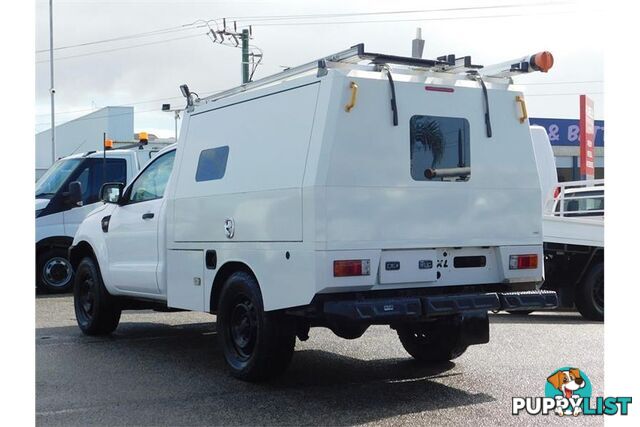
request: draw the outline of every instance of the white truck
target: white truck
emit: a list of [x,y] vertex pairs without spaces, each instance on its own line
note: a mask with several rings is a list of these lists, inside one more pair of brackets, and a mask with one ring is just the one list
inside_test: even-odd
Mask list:
[[547,202],[545,208],[543,220],[544,249],[545,253],[545,289],[557,290],[563,306],[575,306],[584,318],[591,320],[604,320],[604,209],[605,191],[604,180],[585,180],[559,183]]
[[101,202],[99,194],[102,184],[106,182],[118,182],[127,183],[136,175],[142,165],[146,164],[159,150],[157,146],[140,145],[134,149],[122,149],[106,150],[106,158],[103,151],[95,151],[70,155],[55,162],[36,183],[35,196],[36,238],[36,286],[41,291],[52,293],[66,292],[70,290],[73,284],[73,269],[68,260],[67,253],[77,229],[87,214],[97,207]]
[[470,57],[447,56],[434,60],[370,53],[358,44],[348,50],[200,100],[183,85],[187,106],[178,145],[161,152],[128,185],[106,184],[101,192],[105,203],[82,222],[68,254],[75,270],[74,303],[78,325],[86,335],[109,334],[117,328],[122,310],[143,308],[193,310],[217,314],[217,332],[231,374],[243,380],[262,380],[283,372],[292,357],[296,338],[307,340],[310,327],[326,327],[342,338],[359,338],[371,324],[391,325],[408,353],[422,362],[450,360],[462,354],[469,345],[489,342],[488,310],[556,307],[556,292],[537,290],[543,279],[541,192],[523,95],[511,87],[511,75],[550,68],[552,57],[546,52],[485,69],[471,64]]
[[590,320],[604,320],[604,180],[585,180],[558,183],[554,157],[548,137],[544,128],[537,126],[530,126],[539,173],[542,192],[545,281],[543,288],[559,292],[560,306],[569,307],[575,306],[584,317]]

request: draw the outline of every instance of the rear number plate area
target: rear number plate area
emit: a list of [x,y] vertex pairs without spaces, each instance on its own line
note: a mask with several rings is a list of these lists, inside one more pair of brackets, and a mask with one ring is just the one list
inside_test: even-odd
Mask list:
[[379,280],[381,284],[409,283],[418,282],[432,282],[437,280],[437,272],[435,266],[436,254],[436,250],[397,250],[395,251],[382,251],[380,265]]

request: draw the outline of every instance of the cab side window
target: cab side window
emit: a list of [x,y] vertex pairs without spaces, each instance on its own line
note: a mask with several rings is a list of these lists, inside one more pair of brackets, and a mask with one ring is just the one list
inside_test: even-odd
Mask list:
[[129,202],[134,203],[158,199],[163,197],[166,185],[170,176],[173,166],[175,155],[175,149],[153,160],[151,164],[143,171],[133,183],[130,192]]
[[[92,158],[85,161],[84,166],[72,180],[80,182],[82,190],[82,200],[85,205],[96,203],[99,199],[99,192],[103,182],[121,182],[126,185],[126,159],[112,158],[105,159]],[[106,163],[106,171],[104,167]]]

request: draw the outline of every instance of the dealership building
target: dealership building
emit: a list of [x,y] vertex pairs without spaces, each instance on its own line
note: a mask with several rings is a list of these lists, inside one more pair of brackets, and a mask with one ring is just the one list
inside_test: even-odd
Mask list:
[[[580,144],[579,119],[530,118],[530,124],[545,127],[554,152],[559,181],[569,181],[580,180]],[[595,178],[598,179],[604,178],[604,120],[595,120]]]

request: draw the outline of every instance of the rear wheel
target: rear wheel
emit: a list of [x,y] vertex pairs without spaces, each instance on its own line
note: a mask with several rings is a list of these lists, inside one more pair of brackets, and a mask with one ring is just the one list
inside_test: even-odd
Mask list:
[[601,321],[604,319],[604,265],[602,262],[593,265],[581,283],[577,287],[575,291],[575,302],[577,309],[585,319]]
[[121,310],[117,305],[113,297],[109,294],[104,286],[101,276],[95,261],[91,258],[86,257],[82,260],[79,265],[77,270],[74,285],[74,305],[77,322],[82,332],[88,335],[105,335],[114,331],[118,325],[121,314]]
[[292,321],[279,313],[265,313],[258,283],[253,276],[245,272],[236,272],[227,279],[221,292],[217,318],[218,334],[224,353],[225,358],[233,376],[246,381],[258,381],[270,379],[284,372],[291,360],[295,345],[295,328]]
[[36,263],[37,267],[36,276],[37,279],[36,284],[38,289],[50,293],[61,293],[70,291],[73,286],[73,279],[74,275],[72,266],[67,257],[67,252],[64,248],[55,247],[44,250],[38,257]]
[[442,362],[452,360],[462,355],[467,350],[467,345],[462,344],[460,338],[460,328],[453,324],[441,322],[426,322],[422,323],[408,324],[397,327],[398,336],[405,350],[415,359],[424,362]]

